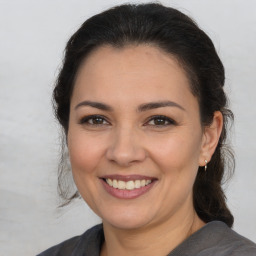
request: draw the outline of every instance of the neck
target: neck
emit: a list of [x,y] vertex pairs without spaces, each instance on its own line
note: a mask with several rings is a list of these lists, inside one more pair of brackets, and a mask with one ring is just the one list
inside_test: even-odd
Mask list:
[[166,222],[141,228],[140,229],[126,230],[119,229],[110,225],[110,224],[103,221],[104,232],[105,238],[105,242],[102,248],[101,256],[120,256],[118,255],[126,256],[137,255],[135,256],[167,255],[175,248],[185,240],[191,235],[202,227],[205,223],[199,218],[195,212],[184,217],[186,218],[171,218]]

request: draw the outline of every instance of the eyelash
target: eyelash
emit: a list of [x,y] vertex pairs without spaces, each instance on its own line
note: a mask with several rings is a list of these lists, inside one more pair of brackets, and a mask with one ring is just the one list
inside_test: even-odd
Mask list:
[[[172,119],[168,117],[161,115],[157,115],[149,118],[148,121],[142,126],[150,125],[148,126],[164,127],[172,125],[177,125],[177,123]],[[87,116],[81,119],[79,123],[83,125],[99,126],[104,125],[108,125],[110,124],[106,117],[99,115],[89,115],[91,116]],[[151,121],[157,122],[156,121],[158,118],[158,121],[162,121],[165,123],[163,124],[150,124]],[[92,123],[98,119],[99,119],[104,123]]]
[[[157,115],[152,117],[145,123],[150,125],[152,126],[163,127],[165,127],[171,125],[176,125],[177,123],[172,119],[168,117],[161,115]],[[165,122],[163,123],[165,124],[149,124],[152,121],[156,121],[157,119]],[[166,123],[167,121],[167,125]]]
[[98,115],[89,115],[91,116],[87,116],[81,119],[79,123],[81,124],[85,124],[95,126],[106,125],[104,124],[96,124],[88,122],[91,120],[95,120],[94,121],[98,119],[100,119],[104,122],[107,122],[109,125],[109,123],[104,116]]

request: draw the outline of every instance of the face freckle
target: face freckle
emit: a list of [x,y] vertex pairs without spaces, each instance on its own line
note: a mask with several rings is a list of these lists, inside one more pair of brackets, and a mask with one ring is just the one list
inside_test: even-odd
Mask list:
[[[74,179],[81,195],[93,210],[107,223],[120,228],[135,228],[147,226],[166,221],[172,216],[181,215],[193,209],[192,196],[193,184],[197,173],[203,135],[200,120],[198,102],[191,92],[189,82],[185,73],[174,57],[153,46],[145,45],[129,46],[119,49],[108,46],[102,47],[93,52],[85,61],[79,70],[71,100],[68,139],[68,146]],[[113,180],[120,180],[120,187],[126,184],[128,189],[115,192],[113,187],[108,188],[107,176],[110,184]],[[150,182],[149,187],[143,186],[143,179]],[[135,191],[135,183],[141,193]],[[134,181],[127,184],[130,179]]]

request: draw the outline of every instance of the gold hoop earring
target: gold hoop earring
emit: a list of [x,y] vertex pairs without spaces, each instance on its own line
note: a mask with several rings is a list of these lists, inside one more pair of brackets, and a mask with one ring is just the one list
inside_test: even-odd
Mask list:
[[205,162],[205,166],[204,167],[206,172],[207,168],[207,163],[208,163],[206,159]]

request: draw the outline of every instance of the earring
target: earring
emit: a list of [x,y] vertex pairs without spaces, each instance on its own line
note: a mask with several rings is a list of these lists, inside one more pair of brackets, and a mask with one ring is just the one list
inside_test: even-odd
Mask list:
[[206,172],[207,168],[207,163],[208,163],[206,159],[205,162],[205,166],[204,167]]

